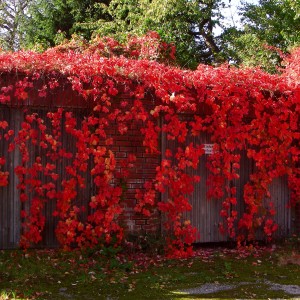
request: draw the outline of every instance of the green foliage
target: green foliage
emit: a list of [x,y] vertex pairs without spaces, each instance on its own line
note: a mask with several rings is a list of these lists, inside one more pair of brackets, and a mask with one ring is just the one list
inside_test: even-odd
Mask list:
[[[55,45],[55,40],[60,41],[59,36],[63,33],[68,39],[71,35],[70,31],[74,20],[70,13],[70,9],[66,3],[66,1],[55,0],[51,1],[37,0],[30,4],[29,11],[29,15],[24,25],[23,29],[25,33],[24,47],[28,48],[32,48],[39,45],[44,49]],[[58,38],[55,36],[58,35]]]
[[[272,73],[276,72],[281,65],[282,57],[279,52],[287,53],[294,47],[300,43],[300,27],[299,16],[300,4],[292,0],[261,0],[258,5],[245,3],[241,11],[243,26],[242,31],[235,28],[231,28],[226,31],[224,35],[224,51],[235,63],[250,66],[260,66],[264,69]],[[279,50],[277,52],[275,48]]]
[[[27,18],[21,30],[25,36],[24,47],[29,48],[33,48],[39,45],[44,49],[61,43],[66,38],[70,38],[75,33],[87,39],[90,38],[94,28],[89,26],[84,26],[84,24],[89,24],[102,16],[98,6],[102,3],[104,4],[109,1],[88,0],[84,1],[74,0],[35,0],[30,3],[28,11]],[[82,24],[82,26],[78,26],[78,22]]]
[[120,39],[124,38],[129,33],[140,35],[144,34],[149,30],[158,32],[164,41],[174,43],[177,49],[178,64],[184,67],[194,68],[201,62],[211,63],[221,59],[218,43],[212,32],[213,27],[217,24],[220,17],[221,0],[195,1],[180,0],[178,1],[171,0],[155,1],[143,0],[141,1],[135,0],[118,1],[114,0],[107,6],[102,6],[103,14],[111,16],[109,21],[101,19],[97,23],[95,33],[101,35],[111,35]]
[[219,22],[223,5],[222,0],[191,1],[187,0],[165,0],[161,1],[155,0],[125,0],[97,1],[87,0],[83,1],[71,0],[36,0],[31,3],[29,10],[29,15],[22,30],[25,36],[24,47],[33,48],[38,44],[45,48],[58,44],[66,38],[70,38],[74,33],[88,40],[97,35],[114,37],[123,43],[129,34],[140,36],[145,34],[149,31],[157,31],[164,41],[175,44],[177,50],[178,64],[185,67],[194,68],[201,62],[210,63],[223,61],[223,56],[221,55],[220,42],[212,33],[213,29]]
[[[246,31],[253,32],[262,40],[266,41],[267,44],[286,50],[291,46],[299,44],[300,40],[300,29],[299,16],[297,12],[300,8],[300,4],[296,4],[296,2],[292,0],[261,0],[258,6],[249,4],[244,7],[243,12],[244,21],[246,24]],[[292,7],[291,3],[295,4]]]
[[[15,50],[22,48],[31,48],[42,50],[61,43],[70,38],[75,34],[80,37],[89,40],[97,35],[114,37],[123,44],[129,34],[139,36],[143,35],[150,31],[157,31],[165,42],[175,44],[177,51],[177,64],[186,68],[196,68],[199,63],[217,64],[227,61],[238,65],[243,64],[247,66],[259,66],[271,73],[277,72],[283,58],[273,49],[265,45],[277,48],[284,53],[288,53],[291,49],[300,44],[300,5],[298,1],[292,0],[260,0],[259,4],[245,2],[239,12],[242,22],[241,29],[236,25],[229,28],[221,25],[225,4],[224,0],[78,0],[20,0],[16,1],[8,0],[0,3],[0,25],[1,31],[0,38],[1,48]],[[217,25],[222,26],[222,33],[217,35],[213,32]]]
[[248,67],[252,67],[259,66],[265,71],[272,73],[276,73],[280,67],[281,58],[280,53],[280,49],[269,47],[266,41],[260,40],[258,36],[254,33],[237,32],[234,28],[231,32],[229,30],[226,32],[228,44],[226,49],[227,55],[231,61],[236,65],[242,65]]

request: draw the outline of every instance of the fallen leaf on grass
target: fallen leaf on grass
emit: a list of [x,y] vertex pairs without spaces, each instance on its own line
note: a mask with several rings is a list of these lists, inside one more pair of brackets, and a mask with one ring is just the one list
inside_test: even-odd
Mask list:
[[94,281],[97,279],[94,275],[91,275],[91,280]]
[[128,292],[130,292],[134,290],[135,288],[135,283],[131,283],[130,285],[129,283],[129,287]]

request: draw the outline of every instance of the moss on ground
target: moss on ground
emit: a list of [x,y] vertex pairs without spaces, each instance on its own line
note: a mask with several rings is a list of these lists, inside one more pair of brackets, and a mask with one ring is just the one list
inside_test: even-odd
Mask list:
[[[198,255],[191,259],[179,260],[165,260],[159,257],[150,258],[146,256],[142,259],[137,255],[129,259],[124,256],[104,256],[99,253],[94,253],[88,256],[78,252],[66,253],[56,250],[32,250],[25,253],[17,250],[0,252],[0,299],[132,299],[203,299],[207,298],[228,299],[241,298],[254,299],[283,298],[287,299],[294,297],[281,290],[270,290],[267,282],[292,285],[300,285],[300,265],[289,261],[284,262],[286,257],[290,257],[296,253],[294,248],[284,247],[276,250],[266,249],[249,254],[223,248],[209,249],[198,249]],[[200,295],[189,295],[181,291],[190,288],[195,288],[207,283],[231,285],[233,289]],[[139,261],[134,261],[136,257]]]

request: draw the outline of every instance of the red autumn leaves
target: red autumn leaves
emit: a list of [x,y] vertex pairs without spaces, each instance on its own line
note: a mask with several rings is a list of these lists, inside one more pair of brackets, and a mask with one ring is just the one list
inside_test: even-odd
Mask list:
[[[149,51],[149,56],[138,53],[140,60],[114,55],[109,58],[103,56],[103,41],[81,50],[55,48],[42,53],[25,52],[11,53],[0,53],[1,71],[14,75],[17,69],[24,78],[1,88],[0,99],[2,105],[16,104],[21,108],[30,98],[42,78],[43,84],[38,93],[42,100],[46,102],[49,95],[59,95],[59,90],[69,85],[82,99],[83,105],[90,108],[80,121],[66,108],[52,108],[44,117],[28,112],[25,105],[24,119],[19,130],[14,133],[5,119],[0,122],[1,137],[10,141],[9,151],[20,151],[21,163],[14,171],[19,180],[20,199],[23,203],[30,201],[30,209],[22,210],[23,233],[20,245],[27,247],[41,240],[45,222],[43,211],[45,204],[50,201],[55,201],[58,221],[56,232],[57,238],[64,248],[68,249],[74,246],[87,247],[111,243],[118,244],[122,242],[124,231],[119,218],[123,211],[122,201],[125,191],[120,182],[126,182],[136,164],[136,156],[130,152],[125,159],[116,158],[112,128],[119,134],[126,135],[133,123],[138,124],[143,140],[144,151],[155,156],[161,154],[160,139],[162,135],[178,144],[176,151],[167,150],[160,164],[156,168],[156,176],[137,189],[135,211],[149,217],[157,209],[165,215],[164,228],[169,232],[166,249],[169,256],[187,256],[191,254],[191,245],[198,234],[189,221],[183,219],[183,213],[192,209],[188,197],[193,191],[194,183],[202,179],[188,171],[198,168],[200,157],[204,155],[203,144],[191,143],[187,145],[187,136],[209,134],[215,147],[207,165],[210,175],[208,181],[209,188],[208,195],[214,201],[223,201],[220,213],[224,220],[221,230],[241,242],[255,237],[256,228],[262,228],[268,239],[277,228],[272,218],[276,214],[267,188],[275,177],[287,176],[293,204],[300,200],[299,141],[300,137],[299,128],[300,95],[298,85],[292,80],[298,72],[299,60],[297,55],[289,60],[287,71],[282,75],[269,75],[257,69],[237,69],[224,66],[216,68],[200,65],[196,71],[181,70],[149,60],[143,60],[144,56],[151,59],[163,49],[174,52],[165,45],[145,49],[135,40],[128,46],[136,58],[138,51]],[[243,150],[255,166],[249,182],[245,185],[243,199],[238,199],[234,182],[239,179],[241,154]],[[88,206],[82,207],[76,204],[79,190],[90,184],[86,179],[86,172],[90,172],[94,190]],[[7,186],[9,174],[5,170],[5,159],[1,158],[0,186]],[[62,135],[71,136],[75,146],[69,150],[62,142]],[[239,216],[237,209],[238,201],[244,201],[245,213]],[[42,154],[35,157],[28,150],[36,146]],[[168,193],[168,201],[159,201],[158,193]],[[123,94],[130,95],[129,99],[120,101],[118,97]],[[63,107],[65,99],[57,99],[56,103]],[[63,176],[59,166],[64,161],[65,171]],[[121,47],[109,40],[110,47]],[[189,119],[182,118],[183,114],[189,114]],[[149,43],[156,37],[150,36]],[[269,204],[265,208],[265,198]]]

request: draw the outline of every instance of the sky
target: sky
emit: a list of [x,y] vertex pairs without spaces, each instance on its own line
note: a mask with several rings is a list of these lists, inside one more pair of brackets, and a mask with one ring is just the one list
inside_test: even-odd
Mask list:
[[[226,0],[224,1],[226,6],[223,10],[222,13],[224,14],[225,18],[223,21],[223,24],[227,26],[234,26],[236,27],[240,25],[240,18],[238,14],[238,9],[242,2],[252,3],[254,4],[258,4],[259,0]],[[221,28],[216,28],[214,32],[217,35],[221,33]]]

